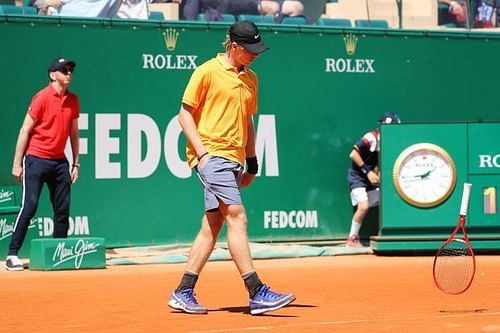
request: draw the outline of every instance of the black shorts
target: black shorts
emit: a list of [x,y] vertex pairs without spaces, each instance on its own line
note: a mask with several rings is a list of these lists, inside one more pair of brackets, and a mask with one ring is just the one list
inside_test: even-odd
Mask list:
[[373,186],[370,182],[365,175],[350,168],[348,172],[348,177],[347,175],[349,185],[351,190],[357,188],[366,188],[368,192],[369,191],[377,188],[377,186]]

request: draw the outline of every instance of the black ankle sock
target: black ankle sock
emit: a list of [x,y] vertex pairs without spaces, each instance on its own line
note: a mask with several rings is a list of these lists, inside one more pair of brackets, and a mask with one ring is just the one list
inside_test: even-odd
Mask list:
[[242,276],[247,290],[248,290],[250,298],[253,298],[257,293],[263,285],[256,272],[252,271]]
[[198,278],[198,274],[191,272],[186,271],[183,276],[179,285],[176,290],[189,289],[194,289],[196,283]]

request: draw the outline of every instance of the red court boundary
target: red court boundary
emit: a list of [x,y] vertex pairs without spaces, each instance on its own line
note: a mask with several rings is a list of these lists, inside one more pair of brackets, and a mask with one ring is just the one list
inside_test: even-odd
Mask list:
[[2,313],[1,332],[121,332],[190,332],[194,333],[233,332],[266,332],[281,333],[304,332],[404,332],[413,333],[500,332],[500,256],[478,256],[476,277],[470,289],[464,294],[456,296],[444,294],[434,286],[432,278],[432,257],[380,257],[373,255],[357,255],[290,259],[256,260],[255,265],[262,279],[277,291],[296,293],[297,300],[288,307],[262,316],[251,316],[248,312],[246,291],[233,263],[229,261],[208,263],[199,280],[197,291],[199,302],[210,308],[208,315],[189,315],[173,311],[166,305],[170,292],[178,283],[184,264],[113,266],[100,270],[63,271],[47,272],[42,271],[0,272]]

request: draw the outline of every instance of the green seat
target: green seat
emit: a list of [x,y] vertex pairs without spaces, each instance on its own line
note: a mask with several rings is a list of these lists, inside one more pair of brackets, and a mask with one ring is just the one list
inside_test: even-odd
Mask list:
[[[220,14],[222,21],[219,22],[229,22],[231,23],[236,22],[236,18],[234,15],[225,13]],[[201,13],[197,15],[196,21],[203,21],[207,22],[208,21],[206,15],[203,13]]]
[[358,19],[354,21],[355,27],[362,28],[371,28],[388,29],[389,25],[387,21],[385,20],[372,20],[362,19]]
[[1,5],[0,8],[0,14],[8,14],[21,15],[23,14],[22,7],[13,5]]
[[37,15],[37,12],[35,7],[28,6],[24,7],[23,6],[7,5],[0,5],[0,14],[9,15]]
[[267,15],[251,15],[243,14],[238,16],[238,21],[250,21],[256,24],[274,24],[275,22],[273,16]]
[[223,19],[222,21],[225,22],[230,22],[232,23],[236,22],[236,17],[234,15],[230,14],[222,13],[221,15]]
[[301,16],[297,16],[287,17],[289,16],[282,18],[281,24],[292,25],[308,25],[309,23],[305,17]]
[[23,8],[25,16],[26,15],[38,15],[37,10],[35,7],[31,6],[24,6]]
[[150,11],[149,16],[149,20],[156,20],[163,21],[165,20],[164,16],[162,12],[154,11]]
[[352,23],[349,19],[333,18],[318,18],[317,21],[317,25],[319,26],[323,26],[342,27],[352,27]]

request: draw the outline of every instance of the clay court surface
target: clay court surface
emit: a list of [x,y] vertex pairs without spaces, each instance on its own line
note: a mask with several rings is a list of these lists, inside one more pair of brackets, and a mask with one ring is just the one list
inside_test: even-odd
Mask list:
[[224,332],[372,332],[440,332],[500,332],[500,256],[478,256],[476,276],[472,286],[465,294],[454,296],[442,293],[432,284],[432,257],[383,257],[372,255],[339,256],[290,259],[256,260],[255,265],[262,279],[276,290],[296,293],[297,300],[286,308],[260,316],[251,316],[248,311],[246,292],[234,266],[230,261],[208,262],[196,289],[199,301],[210,309],[208,315],[190,315],[173,311],[166,305],[170,292],[178,283],[185,264],[113,266],[100,270],[61,271],[48,272],[40,271],[9,272],[0,270],[2,315],[1,332],[184,332],[201,333]]

